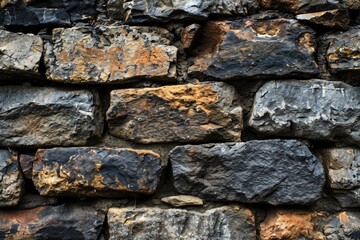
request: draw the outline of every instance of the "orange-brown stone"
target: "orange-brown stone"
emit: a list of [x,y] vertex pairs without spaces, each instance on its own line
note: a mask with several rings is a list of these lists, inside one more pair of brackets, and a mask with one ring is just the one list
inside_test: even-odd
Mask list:
[[312,212],[297,210],[274,210],[268,212],[266,218],[260,225],[260,240],[295,240],[299,239],[314,240],[325,240],[325,238],[321,232],[316,230],[313,221],[316,216],[316,214]]
[[176,74],[175,64],[177,53],[177,47],[171,46],[172,36],[167,30],[157,27],[104,26],[94,27],[75,27],[67,29],[55,29],[53,32],[53,44],[46,44],[46,53],[45,60],[47,67],[47,76],[49,80],[72,83],[120,83],[141,78],[154,78],[162,80],[174,79]]
[[231,86],[223,83],[213,83],[209,84],[201,84],[197,85],[193,84],[167,86],[156,88],[132,89],[115,90],[111,92],[111,100],[110,107],[107,112],[107,116],[110,132],[114,136],[142,143],[177,142],[230,141],[239,141],[242,124],[242,110],[237,101],[238,96],[235,89]]

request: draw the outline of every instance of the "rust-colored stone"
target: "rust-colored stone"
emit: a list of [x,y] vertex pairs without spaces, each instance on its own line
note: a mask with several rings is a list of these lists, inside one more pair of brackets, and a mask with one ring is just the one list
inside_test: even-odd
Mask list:
[[66,148],[41,149],[36,152],[36,159],[33,165],[33,181],[35,186],[41,195],[50,196],[72,196],[79,197],[83,196],[96,197],[116,197],[129,196],[137,194],[150,194],[154,193],[158,185],[162,169],[160,156],[151,151],[143,150],[100,148],[88,147]]
[[295,20],[282,18],[265,20],[254,17],[232,21],[209,21],[201,30],[200,41],[194,51],[194,57],[190,59],[189,76],[204,79],[216,79],[227,80],[272,78],[308,77],[317,75],[319,72],[314,57],[316,42],[313,30]]
[[107,112],[107,118],[111,135],[141,143],[178,142],[229,141],[239,141],[242,124],[242,110],[240,106],[236,104],[238,98],[236,91],[232,86],[222,83],[197,84],[192,84],[168,86],[156,88],[133,89],[115,90],[111,92],[111,100],[110,107]]
[[312,212],[297,210],[274,210],[268,212],[265,220],[260,225],[260,240],[296,240],[300,239],[313,240],[325,240],[324,235],[320,231],[316,231],[314,225],[313,221],[316,216],[316,214]]
[[21,154],[19,157],[19,161],[21,168],[21,169],[23,173],[26,178],[31,179],[32,177],[32,169],[34,158],[34,156],[25,154]]
[[349,28],[350,20],[349,14],[347,9],[337,9],[333,10],[330,10],[318,12],[301,14],[300,14],[295,17],[299,20],[308,22],[324,27],[326,27],[334,29],[347,29]]
[[5,240],[41,239],[64,240],[72,240],[76,239],[91,240],[97,239],[99,235],[106,215],[90,207],[75,205],[60,205],[58,206],[48,206],[25,210],[16,210],[0,211],[0,239]]
[[75,27],[67,29],[55,29],[53,32],[53,43],[46,45],[46,53],[45,60],[47,67],[47,76],[49,80],[72,83],[119,83],[141,78],[153,78],[166,80],[175,78],[176,72],[175,65],[177,53],[177,48],[171,45],[172,36],[167,30],[157,27],[104,26],[99,26],[94,28],[88,27]]
[[198,32],[198,31],[201,26],[202,25],[196,24],[192,24],[186,27],[185,27],[181,34],[181,41],[183,45],[184,48],[187,49],[191,47],[194,41],[195,37]]

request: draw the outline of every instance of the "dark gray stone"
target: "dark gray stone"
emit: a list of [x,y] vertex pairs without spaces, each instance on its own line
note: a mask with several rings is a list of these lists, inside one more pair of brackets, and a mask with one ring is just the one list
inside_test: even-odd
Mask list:
[[278,78],[307,78],[318,75],[319,71],[314,56],[316,48],[315,32],[309,27],[300,23],[297,20],[281,18],[277,19],[259,19],[255,16],[234,21],[209,21],[202,27],[200,39],[192,54],[194,57],[189,59],[189,76],[202,79],[239,80]]
[[52,0],[48,1],[44,0],[29,0],[21,2],[19,1],[14,1],[10,4],[6,4],[2,10],[0,7],[0,26],[13,27],[34,27],[38,28],[45,27],[55,27],[70,26],[72,22],[87,21],[94,18],[96,13],[95,10],[95,0],[87,0],[83,1],[73,0]]
[[71,204],[65,204],[57,206],[48,206],[25,210],[14,210],[0,211],[0,239],[37,239],[66,240],[95,240],[100,234],[105,217],[105,214],[90,207]]
[[237,206],[228,206],[226,207],[221,207],[208,210],[203,213],[198,212],[175,209],[145,208],[110,208],[108,214],[108,220],[110,240],[120,239],[135,240],[153,239],[162,240],[194,239],[211,240],[219,239],[224,240],[256,240],[254,217],[250,210]]
[[345,211],[338,214],[330,216],[328,221],[323,227],[323,231],[325,236],[327,240],[356,240],[360,239],[360,212],[356,211]]
[[0,30],[0,80],[10,80],[22,78],[40,78],[39,65],[43,51],[43,43],[42,39],[38,36],[30,34],[15,33],[3,30]]
[[258,9],[260,0],[196,0],[184,1],[174,0],[164,1],[134,0],[127,1],[109,0],[108,3],[108,16],[113,19],[124,20],[129,22],[140,23],[148,21],[164,21],[177,20],[190,19],[205,20],[210,14],[225,15],[238,15],[242,16],[254,13]]
[[360,48],[359,44],[360,40],[360,27],[355,27],[344,33],[339,33],[328,36],[329,40],[330,39],[326,54],[326,60],[330,69],[330,72],[340,79],[343,80],[350,80],[353,78],[358,79],[360,71],[360,54],[359,56]]
[[33,175],[32,179],[35,186],[41,195],[47,196],[98,197],[115,197],[132,196],[136,194],[150,194],[154,193],[158,186],[162,170],[160,156],[152,151],[115,148],[75,147],[70,148],[54,148],[46,150],[42,149],[38,150],[36,154],[36,159],[33,165]]
[[269,203],[274,205],[285,204],[307,204],[320,198],[324,180],[324,171],[320,162],[308,149],[305,145],[298,141],[292,140],[265,140],[263,141],[252,141],[241,143],[212,144],[179,146],[172,150],[170,154],[174,179],[174,184],[177,191],[183,194],[198,196],[210,201],[237,201],[251,203]]
[[17,158],[17,156],[13,154],[6,150],[0,150],[0,207],[5,207],[14,206],[18,205],[25,190],[24,187],[24,179],[19,168],[19,164]]
[[267,83],[260,88],[256,95],[254,104],[249,123],[254,129],[260,132],[273,135],[282,136],[299,137],[322,141],[329,141],[359,144],[360,138],[360,88],[354,87],[341,82],[320,80],[302,81],[290,80],[288,81],[272,81]]
[[85,145],[89,144],[102,133],[103,125],[102,117],[98,108],[99,98],[88,90],[74,90],[43,87],[13,86],[2,86],[0,90],[0,146],[23,147],[35,147]]

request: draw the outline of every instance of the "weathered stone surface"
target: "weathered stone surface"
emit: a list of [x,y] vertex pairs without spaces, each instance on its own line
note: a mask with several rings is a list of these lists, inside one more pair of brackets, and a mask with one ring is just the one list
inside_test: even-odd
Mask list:
[[201,25],[199,24],[192,24],[186,27],[185,27],[181,34],[181,41],[183,45],[184,48],[186,49],[190,48],[193,44],[195,37],[196,36],[198,32],[201,27]]
[[139,23],[149,21],[162,21],[177,20],[192,19],[205,20],[210,14],[229,15],[240,15],[242,16],[254,13],[259,7],[260,0],[197,0],[185,1],[173,0],[157,2],[158,1],[140,0],[121,1],[113,0],[108,0],[108,14],[110,18],[124,20],[130,22]]
[[314,33],[312,29],[300,23],[296,20],[282,18],[266,20],[253,18],[243,19],[230,22],[224,21],[209,21],[202,29],[202,39],[194,50],[195,57],[190,60],[189,73],[192,77],[227,80],[278,77],[276,78],[307,77],[311,77],[319,73],[314,57],[316,47]]
[[204,213],[175,209],[143,208],[111,208],[108,212],[108,220],[110,240],[121,239],[137,240],[144,239],[173,240],[182,239],[196,239],[211,240],[215,239],[230,240],[256,240],[254,218],[250,210],[239,207],[221,207],[208,210]]
[[158,185],[162,169],[160,157],[152,151],[125,149],[96,148],[92,147],[74,147],[70,148],[56,148],[45,150],[37,150],[36,159],[33,165],[33,181],[36,188],[41,195],[52,196],[72,196],[79,197],[83,196],[98,197],[108,197],[131,196],[131,194],[150,194],[154,193]]
[[310,13],[300,14],[296,16],[296,19],[304,21],[318,25],[322,27],[326,27],[334,29],[348,29],[349,27],[350,19],[348,11],[345,9],[336,9],[334,10],[330,10],[318,12]]
[[6,150],[0,150],[0,207],[14,206],[18,204],[24,192],[24,180],[22,175],[19,169],[19,164],[16,156]]
[[38,194],[25,194],[21,199],[21,200],[17,209],[31,209],[36,208],[41,206],[45,206],[58,205],[60,201],[57,198],[53,197],[47,197],[41,196]]
[[184,195],[178,195],[176,196],[171,196],[162,198],[161,201],[162,201],[175,207],[191,206],[202,205],[204,204],[203,200],[200,198],[194,196]]
[[11,78],[26,77],[32,77],[36,78],[40,77],[39,68],[39,63],[42,55],[43,47],[43,42],[40,37],[32,34],[13,33],[4,30],[0,30],[0,80],[6,80]]
[[142,143],[173,142],[227,141],[239,141],[242,124],[242,110],[240,106],[236,104],[237,96],[235,88],[229,85],[222,83],[196,84],[176,85],[153,88],[115,90],[111,92],[111,100],[110,107],[107,112],[107,118],[109,126],[110,134],[119,137]]
[[25,154],[21,154],[19,157],[19,161],[21,169],[26,179],[32,179],[32,169],[34,158],[34,156]]
[[324,164],[328,179],[329,186],[332,191],[334,196],[343,207],[355,207],[360,206],[360,153],[358,149],[352,148],[330,148],[328,149],[323,149],[320,154],[320,158]]
[[174,79],[176,74],[176,64],[177,48],[171,45],[172,35],[165,29],[157,27],[104,26],[97,27],[76,27],[65,29],[57,29],[53,30],[53,42],[46,44],[46,51],[45,62],[47,66],[47,76],[49,80],[71,83],[119,83],[136,79],[153,78],[160,80]]
[[38,28],[45,27],[55,27],[70,26],[72,22],[87,21],[93,18],[96,13],[95,10],[95,0],[86,0],[82,1],[74,0],[54,0],[46,1],[42,0],[38,1],[34,0],[26,0],[22,1],[2,1],[0,4],[3,9],[0,9],[0,25],[8,27],[34,27]]
[[319,80],[303,81],[289,80],[291,81],[272,81],[267,83],[260,88],[256,95],[254,104],[249,123],[257,131],[273,135],[297,137],[327,141],[339,141],[349,143],[360,144],[360,121],[358,120],[360,115],[360,89],[341,82]]
[[269,203],[274,205],[283,204],[307,204],[320,198],[324,180],[324,172],[320,162],[301,142],[294,140],[267,140],[259,141],[255,140],[243,143],[210,144],[198,145],[188,145],[176,147],[170,154],[174,179],[174,185],[177,191],[183,194],[189,194],[202,197],[206,200],[213,201],[217,200],[224,201],[236,201],[254,203]]
[[274,9],[286,12],[299,13],[303,13],[320,11],[334,9],[342,8],[355,9],[360,9],[360,2],[357,0],[343,0],[345,1],[339,0],[262,0],[261,5],[265,8],[270,9]]
[[328,64],[330,68],[330,72],[338,76],[346,74],[360,74],[360,48],[359,44],[360,38],[360,27],[356,28],[353,28],[349,31],[331,36],[328,37],[332,39],[326,53],[326,59]]
[[347,212],[342,212],[332,217],[330,221],[323,227],[323,231],[325,235],[327,240],[337,240],[341,239],[346,240],[355,240],[360,238],[360,212],[345,211]]
[[314,222],[312,221],[316,218],[316,214],[312,212],[297,210],[273,210],[266,213],[266,218],[260,225],[260,240],[294,240],[298,239],[307,240],[325,240],[325,236],[319,231],[315,230]]
[[102,131],[103,125],[102,117],[98,108],[98,99],[93,93],[87,90],[69,90],[46,87],[10,86],[2,86],[0,90],[0,145],[5,146],[18,147],[59,146],[86,145],[96,137],[100,136]]
[[99,236],[105,218],[105,214],[96,211],[95,209],[88,207],[76,205],[61,205],[57,206],[51,206],[43,207],[27,210],[20,210],[0,211],[0,239],[8,240],[13,239],[41,239],[64,240],[72,240],[76,239],[81,240],[94,240]]

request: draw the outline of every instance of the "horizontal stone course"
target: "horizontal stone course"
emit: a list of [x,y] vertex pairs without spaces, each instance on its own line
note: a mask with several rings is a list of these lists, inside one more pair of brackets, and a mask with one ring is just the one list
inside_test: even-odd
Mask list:
[[242,143],[234,143],[191,145],[179,146],[171,151],[170,156],[175,187],[178,192],[201,197],[209,201],[236,201],[250,203],[267,203],[275,205],[284,204],[308,204],[317,200],[321,197],[322,188],[325,180],[323,167],[318,159],[301,142],[294,140],[255,140]]
[[147,239],[169,240],[186,239],[196,239],[211,240],[215,239],[232,240],[256,240],[254,217],[250,210],[242,207],[225,206],[208,210],[203,213],[198,212],[175,209],[145,208],[110,208],[107,215],[109,230],[110,240],[121,239],[130,239],[134,240]]
[[105,214],[90,207],[73,204],[64,204],[56,206],[47,206],[35,208],[27,210],[16,210],[16,209],[5,211],[0,209],[0,239],[8,240],[15,239],[41,239],[64,240],[72,240],[76,239],[91,240],[97,239],[100,233],[105,218]]
[[86,145],[93,141],[101,135],[103,128],[103,122],[99,107],[99,99],[93,92],[86,90],[77,90],[47,87],[31,87],[23,85],[24,86],[2,86],[0,89],[0,146],[23,147],[73,146],[76,145]]
[[274,19],[265,19],[254,17],[242,19],[234,21],[209,21],[201,29],[202,33],[196,47],[193,52],[194,57],[189,59],[189,75],[192,77],[197,77],[201,79],[213,79],[238,81],[240,78],[245,80],[252,79],[291,78],[304,78],[318,75],[319,71],[314,58],[316,47],[315,32],[309,27],[295,20],[282,18]]
[[110,106],[107,112],[107,120],[109,127],[110,134],[120,138],[142,143],[187,142],[222,141],[239,141],[242,127],[242,110],[237,100],[238,96],[234,87],[223,83],[209,83],[205,84],[188,84],[169,86],[165,86],[157,88],[127,89],[113,90],[111,94]]
[[48,196],[65,196],[80,197],[84,196],[93,197],[114,197],[133,196],[136,194],[150,194],[154,193],[158,186],[162,168],[160,156],[151,151],[126,149],[97,148],[93,147],[74,147],[70,148],[63,148],[41,149],[37,151],[36,158],[33,164],[32,179],[35,186],[41,195]]
[[158,27],[140,27],[123,25],[121,26],[107,26],[62,28],[54,29],[52,43],[46,44],[45,62],[47,69],[46,75],[48,80],[60,82],[73,83],[120,83],[150,78],[158,80],[174,80],[176,76],[176,68],[175,64],[177,56],[177,47],[170,45],[173,37],[166,29]]
[[260,88],[256,94],[254,103],[249,122],[249,125],[259,132],[268,134],[274,136],[282,136],[306,138],[318,141],[329,141],[356,144],[360,144],[360,123],[359,119],[360,109],[360,88],[351,86],[341,82],[314,79],[307,81],[299,81],[295,80],[283,81],[271,81],[266,83]]

